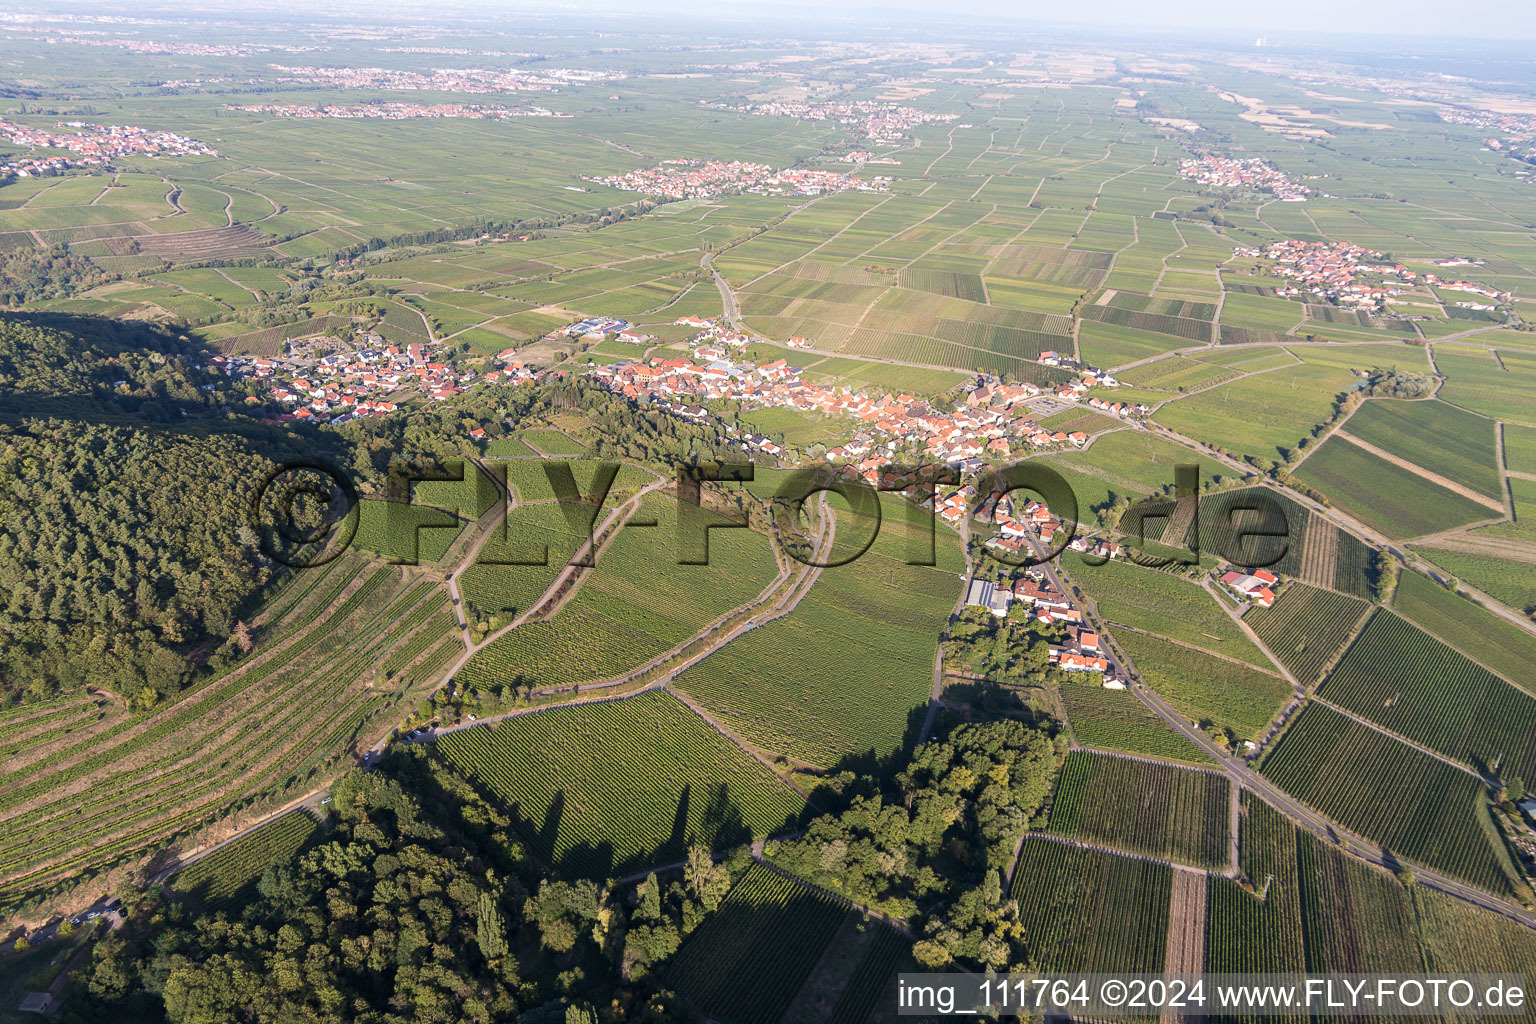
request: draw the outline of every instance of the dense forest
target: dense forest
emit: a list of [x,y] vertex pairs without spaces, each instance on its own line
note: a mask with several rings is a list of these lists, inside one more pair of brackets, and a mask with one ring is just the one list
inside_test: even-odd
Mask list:
[[[376,770],[349,774],[334,789],[327,825],[293,861],[268,867],[248,903],[207,909],[195,897],[160,888],[122,890],[130,920],[98,944],[92,965],[75,976],[63,1021],[128,1020],[180,1024],[240,1020],[401,1024],[408,1021],[695,1021],[698,1016],[661,982],[662,968],[750,864],[745,848],[722,852],[717,861],[695,844],[683,869],[630,885],[560,874],[535,860],[508,812],[438,761],[428,746],[394,747]],[[802,837],[776,845],[769,858],[802,877],[887,908],[919,930],[918,956],[930,964],[1027,964],[1029,946],[1001,880],[1018,838],[1040,812],[1063,751],[1049,735],[1022,722],[967,723],[920,747],[889,777],[845,775],[815,794],[821,811]]]
[[152,327],[94,318],[12,314],[0,316],[0,673],[8,698],[88,685],[111,689],[141,707],[183,686],[191,672],[190,652],[198,645],[226,639],[242,603],[262,584],[269,570],[236,528],[249,516],[250,490],[269,464],[261,438],[221,431],[223,424],[196,365],[197,349],[186,339]]
[[0,671],[9,689],[38,694],[87,684],[112,689],[142,707],[181,687],[190,673],[187,644],[229,637],[239,607],[270,572],[236,529],[249,514],[251,487],[263,474],[266,460],[240,437],[189,435],[52,418],[0,425]]
[[420,465],[467,452],[469,430],[482,426],[495,436],[561,411],[581,411],[597,424],[593,455],[671,463],[736,457],[706,428],[642,409],[581,379],[559,379],[531,388],[484,387],[405,416],[360,419],[328,429],[270,423],[247,410],[240,390],[202,368],[211,354],[184,335],[157,326],[97,317],[0,313],[0,682],[6,700],[24,699],[84,685],[109,689],[141,709],[187,685],[204,655],[224,643],[277,567],[249,524],[259,485],[285,459],[320,457],[347,469],[362,493],[383,491],[392,464],[402,460]]
[[32,301],[59,298],[114,278],[89,260],[72,254],[64,245],[45,248],[27,246],[0,251],[0,306],[13,306]]

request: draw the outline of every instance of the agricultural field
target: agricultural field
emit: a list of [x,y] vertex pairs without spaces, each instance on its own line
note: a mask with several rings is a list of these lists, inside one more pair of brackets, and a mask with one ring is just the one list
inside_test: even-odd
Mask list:
[[1489,912],[1427,887],[1414,887],[1412,898],[1425,966],[1432,971],[1474,970],[1536,974],[1536,933],[1500,915]]
[[1230,786],[1226,775],[1096,753],[1075,751],[1069,755],[1059,775],[1048,827],[1050,833],[1088,841],[1144,855],[1219,871],[1225,864],[1229,847]]
[[1492,550],[1462,550],[1444,546],[1433,545],[1413,548],[1416,552],[1459,580],[1528,615],[1536,612],[1536,574],[1532,574],[1530,559],[1522,557],[1510,558],[1498,557],[1499,548],[1496,544]]
[[1293,476],[1330,498],[1332,502],[1361,522],[1397,539],[1440,532],[1475,522],[1504,518],[1503,506],[1491,499],[1484,501],[1450,490],[1339,436],[1333,436],[1303,462]]
[[1304,361],[1292,366],[1248,376],[1165,404],[1156,415],[1156,421],[1178,432],[1238,457],[1272,461],[1280,460],[1314,429],[1330,418],[1337,397],[1356,380],[1348,369]]
[[1436,345],[1436,366],[1448,378],[1438,393],[1439,398],[1450,405],[1509,422],[1529,426],[1536,425],[1531,403],[1536,396],[1536,352],[1521,351],[1510,348],[1473,349]]
[[1240,738],[1255,738],[1282,708],[1293,692],[1291,685],[1279,676],[1148,635],[1121,630],[1114,636],[1152,690],[1183,714],[1198,723],[1209,722],[1232,732]]
[[1253,606],[1244,614],[1244,622],[1251,627],[1268,649],[1304,687],[1317,681],[1323,670],[1340,652],[1371,607],[1365,601],[1332,591],[1323,590],[1293,581],[1282,592],[1270,608]]
[[[806,410],[773,387],[706,400],[702,419],[662,402],[595,393],[592,366],[686,355],[697,332],[681,315],[729,319],[731,361],[788,359],[810,382],[958,407],[979,370],[1051,388],[1075,375],[1037,361],[1049,349],[1116,372],[1125,385],[1091,395],[1155,406],[1150,425],[1053,403],[1048,427],[1089,433],[1087,448],[1038,455],[1075,489],[1078,524],[1202,553],[1202,566],[1266,564],[1284,578],[1275,608],[1246,608],[1175,572],[1065,558],[1083,605],[1148,689],[1233,749],[1264,739],[1263,774],[1353,835],[1507,901],[1530,901],[1487,804],[1499,780],[1536,781],[1536,635],[1406,568],[1387,608],[1371,604],[1401,560],[1350,530],[1385,537],[1520,612],[1536,612],[1536,335],[1516,330],[1536,295],[1532,175],[1463,116],[1514,101],[1454,54],[1335,67],[1319,48],[1299,83],[1242,51],[1151,40],[1141,55],[1089,38],[1064,57],[906,23],[881,11],[868,38],[848,20],[828,45],[740,38],[709,23],[609,47],[559,13],[529,30],[454,16],[442,25],[163,22],[126,15],[120,34],[44,13],[4,31],[15,126],[54,131],[76,116],[195,135],[219,154],[114,157],[106,169],[0,176],[0,299],[13,310],[163,323],[205,350],[181,361],[114,353],[77,394],[0,358],[0,420],[11,384],[50,391],[45,413],[140,431],[226,432],[278,452],[317,446],[360,468],[395,451],[501,459],[512,501],[481,481],[421,483],[412,505],[362,501],[349,550],[325,566],[289,573],[253,558],[251,598],[190,637],[154,610],[195,604],[196,588],[136,589],[128,569],[90,595],[72,582],[8,595],[0,733],[0,910],[26,924],[209,848],[169,883],[190,912],[132,920],[68,988],[68,1019],[130,1019],[108,989],[182,1017],[233,957],[284,965],[292,929],[192,927],[198,908],[256,918],[255,879],[284,860],[306,883],[351,856],[459,881],[410,893],[371,947],[406,964],[396,993],[348,960],[346,899],[309,907],[307,971],[332,1014],[433,1016],[432,998],[484,1020],[568,993],[571,1019],[633,1017],[657,990],[679,1003],[653,1012],[730,1024],[892,1021],[891,975],[916,967],[910,938],[739,851],[868,793],[899,818],[905,764],[922,727],[992,719],[996,704],[930,706],[938,646],[970,571],[960,536],[888,493],[873,549],[848,563],[810,571],[787,559],[782,529],[702,529],[667,491],[648,493],[591,566],[565,570],[588,525],[557,501],[545,468],[568,465],[585,494],[597,452],[631,452],[605,510],[676,469],[740,449],[725,427],[766,432],[789,449],[728,496],[761,500],[818,446],[857,440],[887,452],[884,427]],[[1487,966],[1536,974],[1531,933],[1426,886],[1395,879],[1245,791],[1232,837],[1235,778],[1129,692],[1102,689],[1082,674],[1026,691],[1018,719],[1060,715],[1066,755],[1044,831],[1026,836],[1008,881],[1031,966],[1052,971],[1406,971]],[[375,329],[389,346],[427,342],[464,391],[403,388],[389,416],[291,423],[267,380],[237,378],[213,353],[289,358],[282,379],[326,373],[300,339],[356,339]],[[1413,287],[1373,314],[1336,295],[1283,299],[1270,267],[1233,251],[1285,238],[1353,243],[1424,273],[1442,264],[1514,297],[1493,314],[1452,305],[1472,293]],[[411,800],[432,828],[294,859],[326,834],[302,811],[400,728],[478,701],[479,721],[387,758],[367,780],[397,813]],[[681,944],[640,978],[607,925],[647,868],[671,868],[694,843],[730,850],[735,886],[712,914],[664,895]],[[707,161],[851,173],[859,187],[731,186],[686,200],[612,184]],[[513,819],[519,839],[500,861],[488,828],[443,832],[417,760]],[[882,869],[938,871],[906,925],[930,939],[980,872],[956,847]],[[75,689],[74,664],[118,662],[140,639],[188,688],[115,692]],[[1183,156],[1263,160],[1310,191],[1304,203],[1182,176]],[[37,484],[80,489],[67,471],[0,454],[0,511],[48,506]],[[608,880],[566,949],[521,902]],[[783,106],[831,95],[920,112],[891,132]],[[1437,374],[1433,398],[1366,398],[1332,437],[1322,435],[1386,368]],[[70,568],[108,550],[155,554],[140,536],[101,526],[86,544],[26,543]],[[363,107],[418,98],[434,117],[285,117],[263,106]],[[835,530],[834,558],[860,552],[868,524],[816,502],[798,525]],[[587,316],[624,317],[650,339],[570,339],[562,329]],[[1201,503],[1167,500],[1176,465],[1201,464]],[[486,377],[503,352],[548,376],[515,387]],[[461,943],[405,927],[449,901]],[[270,985],[271,1017],[303,1017],[302,997]],[[685,536],[707,537],[708,566],[680,564]],[[1422,77],[1441,100],[1432,106],[1392,99]],[[798,786],[825,773],[829,805],[810,807]],[[506,898],[472,898],[489,863]],[[177,393],[159,383],[194,362],[200,376]],[[202,1015],[256,1019],[267,1011],[242,1003]],[[1261,561],[1254,526],[1286,543]],[[1262,492],[1277,511],[1232,511]],[[12,128],[5,161],[28,156]]]
[[1198,535],[1203,551],[1241,566],[1267,568],[1279,574],[1362,598],[1370,598],[1373,552],[1363,541],[1274,489],[1246,488],[1202,496],[1198,516]]
[[[1181,445],[1141,432],[1126,429],[1108,431],[1097,436],[1087,450],[1046,454],[1039,461],[1063,476],[1072,488],[1078,505],[1078,521],[1093,522],[1093,512],[1112,503],[1115,496],[1134,498],[1161,492],[1163,488],[1174,486],[1176,466],[1201,463],[1197,455]],[[1202,487],[1211,483],[1214,466],[1207,462],[1201,466]]]
[[1536,426],[1524,426],[1506,423],[1502,428],[1502,434],[1505,463],[1504,468],[1513,473],[1536,474]]
[[1074,582],[1095,602],[1098,612],[1106,621],[1209,650],[1267,671],[1273,667],[1264,653],[1253,643],[1206,588],[1181,577],[1113,559],[1100,566],[1091,566],[1074,552],[1062,556]]
[[1512,685],[1388,610],[1381,610],[1373,618],[1318,692],[1321,696],[1343,708],[1484,773],[1498,773],[1505,777],[1536,778],[1536,697]]
[[381,664],[403,645],[421,643],[425,661],[460,644],[456,637],[442,630],[448,602],[443,590],[403,569],[355,553],[344,554],[322,568],[298,571],[256,619],[254,652],[180,697],[105,733],[99,726],[77,730],[19,753],[7,765],[19,780],[0,801],[0,888],[14,900],[45,889],[52,880],[82,864],[111,865],[188,836],[239,807],[270,808],[309,791],[340,768],[349,752],[387,732],[403,701],[416,699],[428,678],[414,670],[386,678]]
[[1161,973],[1165,964],[1173,870],[1169,865],[1121,856],[1030,835],[1024,839],[1009,895],[1019,903],[1022,923],[1031,937],[1031,955],[1041,969],[1062,972]]
[[1494,422],[1438,401],[1406,401],[1375,399],[1364,402],[1341,428],[1354,436],[1416,466],[1497,501],[1503,496],[1501,467],[1497,464]]
[[1119,380],[1136,387],[1161,389],[1179,393],[1190,392],[1215,386],[1237,377],[1240,372],[1198,360],[1181,356],[1173,356],[1118,374]]
[[1309,704],[1266,754],[1261,767],[1263,774],[1296,798],[1408,860],[1438,869],[1497,895],[1512,892],[1509,868],[1489,817],[1487,789],[1478,779],[1317,703]]
[[[1365,864],[1309,832],[1297,831],[1297,875],[1301,884],[1309,970],[1330,972],[1409,971],[1419,969],[1419,951],[1415,941],[1410,896],[1404,886],[1388,872]],[[1338,907],[1349,907],[1348,913],[1339,913]]]
[[[901,746],[915,716],[920,717],[932,683],[937,637],[960,596],[962,557],[952,533],[939,527],[936,542],[937,566],[908,565],[909,560],[924,556],[929,544],[929,520],[912,514],[901,499],[885,498],[878,536],[868,551],[847,564],[822,570],[809,593],[790,614],[752,630],[676,678],[676,685],[757,746],[818,766],[830,767],[843,758],[873,753],[882,757]],[[849,514],[839,513],[832,561],[843,560],[862,547],[869,533]]]
[[1417,573],[1406,571],[1400,574],[1392,599],[1392,609],[1422,629],[1438,637],[1460,652],[1502,675],[1509,681],[1530,690],[1536,682],[1536,634],[1506,621]]
[[[658,493],[646,495],[637,514],[597,557],[595,567],[584,571],[567,601],[547,617],[527,621],[488,644],[464,667],[463,678],[472,685],[493,687],[515,681],[522,685],[548,687],[614,677],[636,669],[688,640],[720,616],[752,602],[775,581],[778,568],[767,536],[747,529],[708,529],[708,564],[686,564],[679,523],[685,516],[691,533],[704,534],[703,525],[727,521],[689,505],[685,514],[676,498]],[[515,566],[483,566],[488,574],[505,579],[508,569],[524,596],[532,589],[520,586],[525,580],[535,585],[544,578],[540,566],[523,573]],[[519,545],[532,544],[532,537],[516,537]],[[559,569],[553,564],[546,569],[553,576]]]
[[1057,691],[1073,735],[1085,747],[1145,755],[1195,765],[1214,765],[1215,761],[1195,745],[1170,728],[1154,713],[1128,692],[1108,690],[1096,685],[1064,685]]
[[362,551],[378,554],[397,564],[411,565],[436,563],[446,553],[464,525],[454,514],[421,504],[365,499],[359,501],[350,515],[352,519],[339,527],[339,531],[351,531],[350,546]]
[[757,863],[733,887],[717,911],[688,938],[666,969],[665,982],[698,1011],[723,1024],[777,1024],[851,912],[830,897],[788,879]]
[[513,716],[494,725],[453,732],[436,743],[437,754],[454,769],[512,809],[539,857],[574,872],[601,877],[613,872],[627,874],[650,865],[680,860],[691,842],[723,848],[751,841],[794,822],[804,800],[672,696],[651,690],[633,697]]
[[292,860],[318,832],[320,826],[308,811],[298,810],[287,814],[197,860],[174,876],[174,889],[213,910],[236,906],[254,894],[256,883],[269,866]]
[[1248,891],[1237,880],[1213,876],[1208,880],[1206,970],[1215,973],[1303,971],[1306,966],[1306,949],[1303,937],[1303,899],[1297,860],[1298,829],[1290,820],[1247,789],[1242,794],[1239,852],[1242,877],[1255,891]]

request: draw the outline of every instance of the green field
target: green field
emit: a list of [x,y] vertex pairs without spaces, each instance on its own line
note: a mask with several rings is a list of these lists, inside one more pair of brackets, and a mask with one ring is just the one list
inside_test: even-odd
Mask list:
[[[928,542],[926,523],[914,523],[900,500],[883,499],[883,520],[872,548],[848,564],[823,570],[809,593],[789,615],[752,630],[677,678],[677,685],[758,746],[827,768],[842,758],[872,752],[883,757],[901,745],[914,717],[926,704],[932,682],[937,636],[959,597],[960,554],[951,534],[939,528],[936,567],[907,565],[909,559],[922,556]],[[840,514],[834,560],[849,557],[869,536],[847,514]]]
[[1408,401],[1374,400],[1363,403],[1342,427],[1352,435],[1428,471],[1497,500],[1503,497],[1501,468],[1497,465],[1494,422],[1438,401]]
[[437,753],[453,768],[513,809],[540,857],[574,871],[601,877],[680,859],[689,843],[702,843],[717,848],[741,844],[791,823],[803,805],[800,797],[675,699],[663,693],[649,692],[631,698],[514,716],[495,725],[451,733],[436,744]]
[[1257,736],[1285,703],[1293,688],[1279,676],[1206,655],[1199,651],[1135,632],[1119,631],[1115,636],[1148,686],[1184,714],[1199,723],[1208,722],[1230,730],[1243,739]]
[[1290,794],[1404,858],[1435,868],[1496,894],[1509,894],[1512,886],[1496,842],[1486,806],[1487,790],[1477,779],[1315,702],[1308,705],[1265,756],[1261,772]]
[[1332,437],[1300,466],[1294,476],[1329,497],[1335,504],[1361,521],[1393,537],[1404,538],[1439,532],[1482,520],[1502,518],[1501,511],[1451,491],[1339,437]]
[[1091,566],[1073,552],[1063,556],[1074,581],[1096,603],[1099,613],[1112,624],[1119,624],[1206,649],[1268,671],[1272,668],[1268,659],[1233,620],[1209,591],[1187,579],[1114,559],[1100,566]]
[[1031,955],[1042,969],[1065,972],[1160,972],[1164,967],[1173,869],[1168,866],[1029,836],[1023,842],[1010,894],[1019,903],[1023,923],[1031,940]]
[[1507,560],[1493,556],[1430,546],[1414,550],[1463,582],[1528,615],[1536,611],[1536,580],[1527,561],[1511,559]]
[[[766,536],[747,529],[708,529],[708,565],[680,564],[681,558],[694,556],[681,547],[680,521],[703,533],[703,523],[725,521],[691,507],[683,514],[676,499],[653,493],[645,497],[633,523],[625,526],[582,578],[570,599],[551,617],[526,622],[488,644],[465,668],[463,675],[472,685],[493,687],[516,681],[521,685],[550,686],[608,678],[633,670],[690,639],[716,618],[751,602],[775,580],[776,566]],[[519,567],[485,566],[479,571],[500,581],[503,603],[524,608],[544,574],[518,572]],[[547,512],[538,516],[551,535],[559,528]],[[555,563],[546,572],[559,572]]]
[[1393,613],[1383,610],[1376,614],[1319,691],[1322,696],[1354,713],[1483,772],[1536,779],[1536,697],[1518,689]]
[[1326,591],[1293,581],[1284,589],[1271,608],[1254,606],[1245,613],[1244,619],[1274,655],[1302,685],[1308,686],[1317,681],[1323,669],[1339,653],[1369,609],[1367,602],[1331,591]]
[[1511,682],[1530,688],[1536,678],[1536,633],[1517,626],[1413,572],[1402,572],[1393,594],[1392,609],[1421,628],[1437,636],[1465,655],[1504,675]]
[[1303,933],[1303,901],[1297,861],[1298,829],[1291,821],[1249,790],[1242,792],[1239,853],[1241,874],[1256,891],[1247,891],[1234,879],[1211,876],[1207,886],[1206,971],[1227,973],[1301,971],[1306,967],[1306,949]]
[[1212,869],[1221,869],[1228,855],[1230,787],[1226,775],[1101,754],[1075,751],[1068,756],[1059,776],[1048,827],[1053,834],[1077,838],[1139,854]]
[[1058,691],[1071,728],[1079,743],[1087,747],[1147,755],[1195,765],[1214,765],[1215,761],[1194,744],[1173,730],[1130,693],[1089,685],[1062,685]]
[[1239,457],[1277,460],[1311,433],[1313,426],[1325,422],[1332,413],[1335,397],[1355,381],[1348,369],[1312,363],[1303,364],[1252,375],[1167,404],[1157,413],[1156,420],[1172,429]]

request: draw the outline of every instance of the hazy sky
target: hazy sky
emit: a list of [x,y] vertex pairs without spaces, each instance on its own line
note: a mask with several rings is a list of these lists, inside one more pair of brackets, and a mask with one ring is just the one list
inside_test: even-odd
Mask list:
[[[1180,32],[1263,34],[1273,40],[1315,40],[1333,33],[1373,36],[1417,36],[1497,39],[1536,38],[1536,0],[1484,0],[1475,4],[1448,0],[1392,0],[1386,3],[1331,0],[1290,0],[1280,3],[1258,4],[1238,0],[1080,0],[1064,3],[1059,0],[845,0],[829,5],[817,5],[798,0],[756,0],[749,4],[734,0],[673,0],[667,7],[749,16],[753,12],[811,13],[819,8],[830,21],[857,10],[866,19],[895,10],[977,17],[1043,21],[1131,31],[1147,29]],[[628,0],[592,0],[595,6],[632,9]],[[635,4],[634,8],[653,7],[655,3]]]

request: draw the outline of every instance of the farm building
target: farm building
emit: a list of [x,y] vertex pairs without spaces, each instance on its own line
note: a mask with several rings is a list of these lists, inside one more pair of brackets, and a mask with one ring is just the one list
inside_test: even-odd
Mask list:
[[1251,573],[1228,571],[1220,576],[1220,582],[1265,608],[1272,606],[1275,599],[1272,587],[1279,581],[1275,575],[1264,570],[1255,570]]
[[972,580],[966,598],[966,605],[986,608],[999,617],[1006,615],[1013,598],[1013,594],[989,581]]

